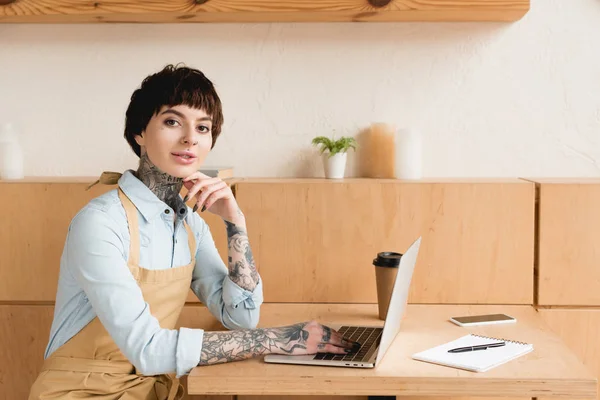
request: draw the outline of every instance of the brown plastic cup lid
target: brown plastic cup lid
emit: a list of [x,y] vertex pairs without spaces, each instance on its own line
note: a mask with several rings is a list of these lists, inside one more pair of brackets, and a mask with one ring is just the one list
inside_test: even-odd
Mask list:
[[373,265],[380,267],[386,267],[395,268],[399,267],[400,261],[402,254],[395,252],[381,252],[377,254],[377,257],[373,261]]

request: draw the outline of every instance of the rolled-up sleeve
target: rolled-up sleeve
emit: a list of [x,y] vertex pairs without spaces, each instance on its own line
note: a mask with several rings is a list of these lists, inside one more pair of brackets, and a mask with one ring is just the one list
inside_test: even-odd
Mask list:
[[148,303],[144,299],[141,289],[128,268],[124,250],[124,243],[119,224],[101,210],[93,209],[84,209],[73,220],[69,228],[65,249],[69,271],[82,288],[94,311],[101,322],[122,352],[135,367],[138,373],[145,375],[155,375],[175,372],[178,377],[184,375],[199,364],[204,330],[183,328],[175,330],[161,328],[157,319],[151,314]]
[[260,315],[260,307],[263,302],[263,295],[262,280],[260,279],[253,291],[243,289],[229,278],[229,272],[216,247],[208,226],[196,213],[194,224],[199,237],[196,255],[196,262],[191,287],[193,291],[200,300],[221,323],[228,329],[247,329],[257,327]]

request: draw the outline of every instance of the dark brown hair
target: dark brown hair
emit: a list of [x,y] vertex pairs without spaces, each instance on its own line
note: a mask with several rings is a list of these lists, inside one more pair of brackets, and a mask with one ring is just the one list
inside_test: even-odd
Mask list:
[[140,135],[146,128],[151,118],[158,113],[163,106],[171,107],[179,105],[183,105],[202,110],[212,118],[212,139],[211,150],[220,134],[223,121],[222,107],[220,99],[212,83],[201,71],[183,66],[169,64],[161,71],[146,77],[143,81],[140,88],[134,91],[126,112],[124,136],[135,153],[140,157],[140,147],[135,140],[135,136]]

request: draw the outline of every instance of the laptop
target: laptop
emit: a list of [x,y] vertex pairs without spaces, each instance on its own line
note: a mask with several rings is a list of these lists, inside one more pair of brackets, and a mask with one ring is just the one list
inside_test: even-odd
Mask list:
[[339,332],[346,338],[352,341],[359,342],[361,345],[358,351],[345,355],[341,355],[329,353],[319,353],[312,355],[295,356],[291,355],[266,355],[264,361],[270,363],[296,364],[305,365],[332,366],[356,368],[374,368],[380,363],[400,329],[407,303],[410,285],[421,242],[420,236],[401,257],[399,268],[393,288],[387,315],[383,327],[327,325]]

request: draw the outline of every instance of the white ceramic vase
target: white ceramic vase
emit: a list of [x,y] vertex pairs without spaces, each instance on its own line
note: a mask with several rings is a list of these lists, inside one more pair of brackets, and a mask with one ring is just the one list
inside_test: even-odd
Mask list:
[[340,179],[344,178],[347,158],[347,152],[337,153],[330,157],[328,152],[324,152],[322,156],[324,165],[325,177],[329,179]]
[[24,178],[24,163],[22,150],[18,138],[17,132],[13,125],[9,123],[0,124],[0,179],[11,180],[15,180]]
[[414,129],[400,129],[396,131],[395,144],[395,174],[397,179],[418,180],[422,178],[422,140],[420,132]]

